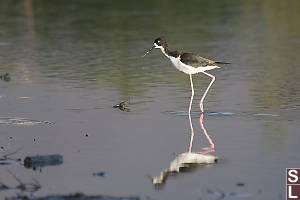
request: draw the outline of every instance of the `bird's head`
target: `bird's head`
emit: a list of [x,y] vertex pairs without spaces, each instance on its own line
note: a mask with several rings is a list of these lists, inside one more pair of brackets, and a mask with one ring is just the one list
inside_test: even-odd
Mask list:
[[153,50],[153,48],[162,49],[162,50],[168,46],[167,43],[163,38],[159,37],[160,38],[155,39],[152,47],[145,53],[143,57],[145,56]]
[[157,38],[156,40],[155,38],[154,45],[153,43],[154,48],[161,48],[159,49],[164,48],[168,46],[166,41],[162,38]]

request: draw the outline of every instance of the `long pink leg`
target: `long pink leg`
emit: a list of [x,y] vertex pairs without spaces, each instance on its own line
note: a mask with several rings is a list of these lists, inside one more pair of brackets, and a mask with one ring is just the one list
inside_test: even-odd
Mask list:
[[189,148],[189,152],[191,152],[192,148],[192,144],[194,135],[194,132],[192,124],[191,111],[192,103],[194,95],[194,90],[193,85],[192,76],[190,73],[191,92],[191,98],[189,106],[188,117],[189,115],[189,120],[191,131],[191,136]]
[[203,113],[203,102],[206,95],[211,86],[215,80],[215,76],[212,75],[206,72],[201,72],[204,74],[212,78],[212,79],[205,92],[200,101],[200,104],[199,102],[201,112]]
[[201,128],[203,131],[207,139],[210,144],[210,147],[201,148],[204,150],[207,150],[201,153],[203,154],[206,154],[210,152],[214,152],[214,146],[215,146],[212,140],[208,134],[205,128],[204,129],[203,120],[203,112],[200,116],[199,121]]

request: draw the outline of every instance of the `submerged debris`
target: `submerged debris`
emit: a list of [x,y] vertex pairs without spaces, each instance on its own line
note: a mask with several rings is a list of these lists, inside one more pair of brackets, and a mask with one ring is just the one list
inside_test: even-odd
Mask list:
[[30,126],[43,124],[48,125],[53,125],[54,123],[55,122],[46,121],[34,120],[22,118],[8,117],[0,117],[0,124],[13,125],[19,125]]
[[20,190],[22,192],[35,192],[41,188],[41,186],[37,180],[33,179],[33,182],[31,182],[25,183],[21,181],[18,177],[9,170],[7,168],[7,172],[19,183],[17,186],[9,186],[1,182],[0,183],[0,191],[3,190]]
[[215,197],[218,199],[223,199],[232,197],[239,198],[248,198],[255,195],[255,193],[248,193],[232,192],[226,192],[218,190],[212,190],[208,189],[207,192],[208,196]]
[[47,166],[59,165],[63,163],[63,156],[59,154],[52,154],[54,155],[49,155],[39,156],[41,155],[35,156],[27,156],[24,160],[24,166],[27,168],[31,168],[35,170],[38,168],[41,168]]
[[22,147],[13,152],[5,154],[5,155],[0,156],[0,165],[9,165],[13,163],[13,162],[17,163],[15,162],[20,162],[21,160],[21,158],[11,158],[11,155],[15,154],[21,150],[22,149],[24,148]]
[[5,74],[0,75],[0,79],[6,81],[7,82],[11,80],[9,73],[5,73]]
[[245,183],[243,182],[238,182],[237,181],[236,186],[241,187],[245,186]]
[[78,194],[64,195],[55,195],[40,197],[21,196],[15,197],[6,198],[5,200],[140,200],[140,198],[138,197],[119,197],[103,196],[99,195],[93,196],[84,195],[86,194],[76,193]]
[[160,175],[156,177],[153,177],[152,180],[153,184],[158,187],[165,183],[165,181],[170,173],[178,173],[183,169],[188,169],[196,166],[201,165],[213,164],[217,162],[218,159],[219,158],[213,155],[204,155],[198,152],[197,153],[191,152],[186,152],[184,153],[178,154],[174,160],[170,163],[170,166],[160,173]]
[[120,110],[129,112],[130,110],[130,109],[126,107],[129,103],[129,101],[124,101],[120,102],[120,103],[113,106],[115,108],[119,108]]
[[91,135],[89,133],[85,131],[81,131],[81,132],[85,137],[89,137]]
[[94,176],[103,177],[107,177],[108,175],[109,174],[103,171],[99,172],[93,172],[92,175]]

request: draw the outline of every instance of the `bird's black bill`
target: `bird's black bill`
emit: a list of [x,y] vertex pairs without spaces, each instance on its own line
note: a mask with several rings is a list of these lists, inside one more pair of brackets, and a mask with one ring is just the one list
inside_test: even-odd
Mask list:
[[153,50],[154,46],[153,46],[141,57],[144,57],[148,54]]

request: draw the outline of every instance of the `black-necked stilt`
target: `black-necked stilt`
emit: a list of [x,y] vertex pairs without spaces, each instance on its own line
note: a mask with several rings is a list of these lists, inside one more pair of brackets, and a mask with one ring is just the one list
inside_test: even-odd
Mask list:
[[198,56],[197,56],[192,53],[186,53],[178,51],[169,51],[167,43],[164,39],[160,38],[156,38],[154,42],[153,46],[147,51],[143,57],[147,55],[154,48],[161,49],[162,52],[166,57],[170,59],[172,63],[178,70],[183,72],[187,74],[189,74],[192,92],[189,107],[189,115],[190,115],[192,103],[194,95],[194,91],[192,78],[192,74],[201,73],[202,73],[208,76],[212,79],[205,92],[200,101],[200,109],[203,114],[203,101],[208,91],[215,80],[215,76],[206,72],[206,71],[211,70],[217,68],[221,68],[216,64],[229,64],[231,63],[214,61]]

